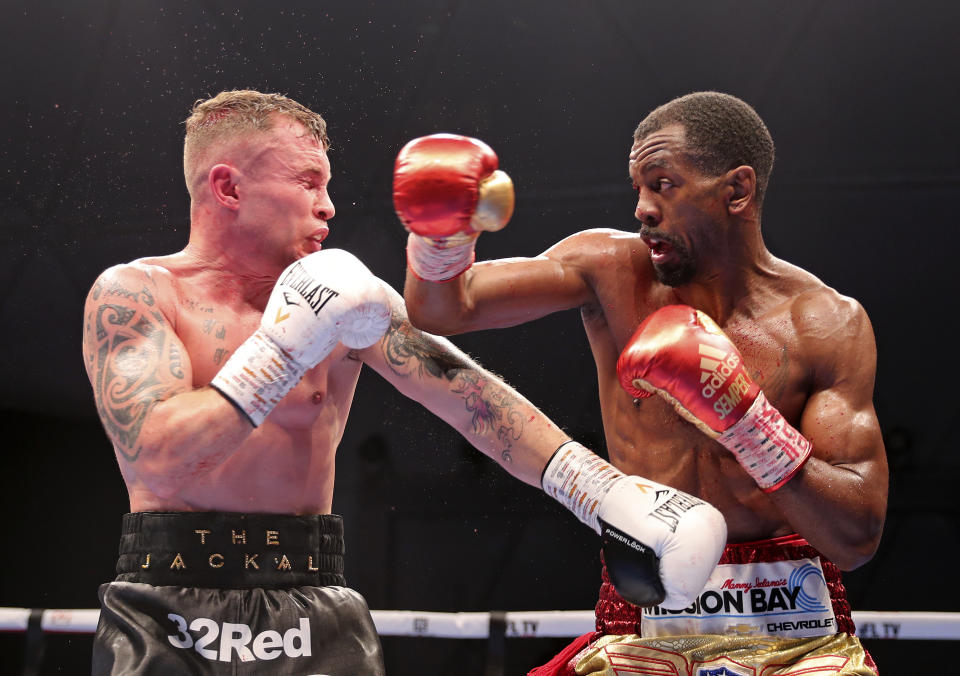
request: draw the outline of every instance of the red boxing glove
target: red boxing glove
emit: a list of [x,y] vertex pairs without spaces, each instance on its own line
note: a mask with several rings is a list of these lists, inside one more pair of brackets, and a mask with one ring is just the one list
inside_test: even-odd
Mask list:
[[711,318],[703,312],[684,305],[674,305],[661,308],[646,318],[637,329],[618,359],[618,373],[622,387],[635,398],[655,393],[666,399],[680,415],[732,452],[743,467],[765,492],[776,490],[791,479],[809,457],[812,446],[769,402],[743,366],[742,358],[736,347]]
[[411,234],[408,243],[408,264],[418,277],[432,281],[442,281],[456,277],[473,263],[475,241],[481,231],[502,229],[510,219],[514,205],[514,190],[509,176],[498,169],[498,158],[490,147],[478,140],[463,136],[447,134],[437,134],[412,140],[400,152],[396,160],[394,179],[394,204],[398,217]]

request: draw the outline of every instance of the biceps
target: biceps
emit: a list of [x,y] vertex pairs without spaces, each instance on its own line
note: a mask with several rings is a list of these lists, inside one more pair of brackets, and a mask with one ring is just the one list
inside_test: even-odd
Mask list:
[[98,411],[107,433],[125,454],[135,455],[141,430],[148,414],[155,404],[191,387],[190,364],[182,344],[159,312],[143,306],[104,302],[90,310],[87,317],[84,336],[85,365],[91,382]]
[[833,465],[862,465],[864,474],[871,464],[883,460],[884,452],[881,431],[872,403],[853,401],[841,391],[827,390],[813,395],[808,402],[801,421],[801,431],[812,443],[815,456]]
[[482,315],[496,318],[497,324],[505,326],[524,322],[556,312],[581,306],[593,298],[593,291],[579,270],[556,259],[541,256],[536,258],[516,259],[478,263],[469,273],[467,289],[469,297],[476,310]]

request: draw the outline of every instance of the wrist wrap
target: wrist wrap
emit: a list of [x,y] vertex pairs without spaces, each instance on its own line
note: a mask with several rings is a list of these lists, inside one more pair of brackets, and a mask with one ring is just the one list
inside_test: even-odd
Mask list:
[[792,478],[808,459],[813,445],[785,420],[780,412],[770,404],[761,391],[744,416],[718,437],[717,441],[733,453],[740,464],[765,493],[775,491]]
[[592,528],[599,534],[601,529],[598,519],[597,507],[613,486],[624,475],[613,466],[576,441],[569,441],[559,447],[545,468],[541,483],[545,492],[553,497],[576,515],[578,519]]
[[424,281],[441,282],[455,278],[466,270],[473,264],[475,256],[475,242],[480,233],[460,233],[443,238],[431,238],[411,233],[408,238],[407,251],[408,265],[416,276]]
[[259,426],[276,405],[299,381],[306,370],[262,331],[259,327],[252,336],[242,343],[212,380],[211,385],[240,408],[248,417],[255,427]]

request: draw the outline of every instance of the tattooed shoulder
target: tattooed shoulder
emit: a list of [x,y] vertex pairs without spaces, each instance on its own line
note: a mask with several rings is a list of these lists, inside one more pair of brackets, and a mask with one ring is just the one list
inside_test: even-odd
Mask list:
[[125,284],[115,279],[104,281],[99,279],[94,286],[92,295],[94,300],[105,299],[112,296],[126,299],[152,307],[156,303],[154,295],[148,287],[144,284],[136,286]]
[[131,283],[114,274],[100,280],[94,285],[88,303],[84,329],[84,348],[87,370],[93,387],[96,405],[102,422],[111,439],[128,461],[135,461],[140,453],[138,438],[147,415],[158,402],[188,388],[185,372],[186,359],[181,345],[164,316],[158,309],[155,294],[146,283]]

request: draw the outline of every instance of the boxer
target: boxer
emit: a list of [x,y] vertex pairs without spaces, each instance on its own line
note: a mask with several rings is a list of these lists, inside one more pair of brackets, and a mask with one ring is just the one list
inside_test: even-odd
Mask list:
[[351,253],[323,246],[336,211],[327,190],[331,176],[325,120],[286,96],[234,90],[197,103],[186,123],[184,172],[191,203],[190,238],[183,251],[115,266],[100,274],[86,299],[83,353],[97,408],[129,494],[130,513],[123,517],[116,580],[100,586],[101,612],[93,650],[93,674],[383,674],[381,646],[364,598],[343,579],[343,519],[331,513],[336,456],[362,366],[367,364],[401,392],[425,406],[516,477],[553,495],[609,541],[613,582],[634,602],[683,607],[697,594],[722,553],[725,527],[721,514],[706,501],[616,469],[567,436],[527,400],[446,341],[411,327],[401,298]]
[[[875,667],[855,636],[839,574],[871,559],[880,541],[888,492],[886,456],[873,403],[876,348],[870,321],[860,303],[835,291],[809,273],[769,253],[761,231],[762,207],[774,161],[774,142],[759,115],[742,100],[717,92],[698,92],[669,101],[646,116],[635,130],[627,170],[637,196],[638,233],[596,228],[571,235],[535,257],[476,262],[473,251],[479,234],[492,228],[472,217],[482,210],[507,213],[513,202],[491,187],[505,184],[496,153],[482,142],[445,135],[414,139],[400,151],[395,168],[394,201],[398,216],[408,231],[405,296],[411,320],[418,328],[444,335],[515,325],[568,309],[579,309],[597,368],[600,406],[611,464],[623,472],[660,481],[717,507],[726,517],[728,548],[698,596],[686,609],[638,608],[617,594],[603,570],[597,631],[581,638],[539,673],[616,673],[617,665],[664,658],[665,651],[677,653],[678,673],[698,673],[693,666],[739,674],[734,662],[757,674],[769,665],[819,665],[832,650],[844,656],[822,673],[875,674]],[[730,636],[746,637],[734,646]]]

